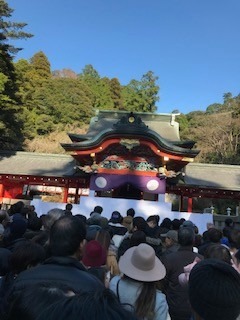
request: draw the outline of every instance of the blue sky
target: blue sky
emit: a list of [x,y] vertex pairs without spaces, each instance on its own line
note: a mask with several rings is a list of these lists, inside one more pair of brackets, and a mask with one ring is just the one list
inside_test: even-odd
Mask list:
[[40,50],[44,52],[50,61],[52,70],[69,68],[76,72],[80,73],[86,64],[91,64],[99,73],[101,77],[118,78],[121,84],[126,84],[133,79],[140,80],[143,74],[150,70],[159,77],[158,83],[160,87],[158,107],[158,112],[163,113],[171,112],[176,109],[183,113],[198,110],[206,110],[207,106],[213,103],[222,103],[224,93],[230,92],[235,96],[240,93],[240,0],[102,0],[7,0],[8,4],[14,11],[12,17],[13,21],[25,22],[29,24],[24,30],[33,33],[34,37],[25,41],[18,41],[14,43],[25,48],[17,55],[17,59],[23,58],[27,60]]

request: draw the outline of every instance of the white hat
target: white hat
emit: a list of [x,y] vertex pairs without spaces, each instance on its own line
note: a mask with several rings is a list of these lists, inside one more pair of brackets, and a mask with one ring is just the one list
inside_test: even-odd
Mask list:
[[119,260],[119,267],[121,272],[132,279],[144,282],[152,282],[160,280],[164,278],[166,274],[166,270],[165,267],[160,260],[156,257],[154,249],[149,245],[145,243],[142,243],[137,246],[129,248]]

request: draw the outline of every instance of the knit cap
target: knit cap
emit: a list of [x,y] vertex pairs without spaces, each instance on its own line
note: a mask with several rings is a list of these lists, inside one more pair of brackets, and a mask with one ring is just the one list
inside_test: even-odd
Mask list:
[[222,320],[236,320],[240,313],[240,274],[230,265],[222,261],[214,259],[206,259],[196,264],[191,271],[189,278],[189,298],[193,309],[205,320],[211,320],[215,319]]

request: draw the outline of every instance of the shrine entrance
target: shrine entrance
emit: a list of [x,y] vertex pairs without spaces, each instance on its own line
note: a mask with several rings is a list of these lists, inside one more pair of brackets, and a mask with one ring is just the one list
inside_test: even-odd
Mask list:
[[125,183],[127,184],[122,185],[114,190],[112,194],[113,199],[114,198],[118,198],[133,199],[138,200],[142,199],[142,191],[137,188],[131,184],[129,183]]

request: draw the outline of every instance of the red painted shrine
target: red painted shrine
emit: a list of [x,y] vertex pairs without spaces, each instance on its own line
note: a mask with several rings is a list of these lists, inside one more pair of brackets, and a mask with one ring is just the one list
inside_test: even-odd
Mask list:
[[[21,152],[0,152],[0,200],[7,198],[22,198],[31,196],[29,191],[34,186],[60,188],[63,193],[62,202],[69,202],[69,193],[73,194],[73,202],[78,203],[80,197],[88,193],[86,190],[93,190],[96,196],[153,200],[157,200],[159,194],[169,193],[178,195],[181,199],[188,197],[188,211],[192,210],[192,197],[222,197],[240,199],[240,191],[236,188],[227,188],[219,182],[215,183],[217,178],[212,182],[210,177],[206,178],[208,165],[205,165],[205,179],[203,173],[198,173],[204,168],[204,164],[192,164],[199,151],[195,149],[193,141],[181,141],[179,135],[179,127],[174,114],[133,113],[108,111],[101,111],[91,119],[88,132],[84,135],[68,134],[71,142],[61,144],[67,155],[38,154]],[[211,172],[215,172],[218,165],[212,165]]]

